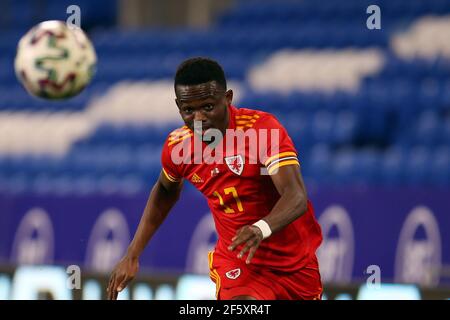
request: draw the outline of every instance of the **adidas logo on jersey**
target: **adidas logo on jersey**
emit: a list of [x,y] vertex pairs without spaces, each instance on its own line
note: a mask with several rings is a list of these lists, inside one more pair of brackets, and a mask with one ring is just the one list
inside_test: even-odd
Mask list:
[[202,183],[204,182],[202,178],[198,175],[195,172],[191,179],[192,182],[195,183]]

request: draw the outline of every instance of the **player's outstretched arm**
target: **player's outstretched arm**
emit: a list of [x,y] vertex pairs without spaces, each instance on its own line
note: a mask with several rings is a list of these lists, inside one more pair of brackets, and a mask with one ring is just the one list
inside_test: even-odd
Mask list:
[[[289,165],[278,168],[277,172],[271,176],[273,182],[281,197],[275,205],[270,213],[263,220],[271,233],[279,231],[305,213],[307,209],[307,198],[306,191],[300,171],[296,165]],[[246,252],[249,252],[245,263],[250,263],[259,245],[264,238],[263,233],[260,228],[253,225],[247,225],[238,230],[228,250],[232,251],[241,244],[245,243],[237,257],[242,258]]]
[[182,182],[170,182],[162,172],[157,182],[154,186],[150,194],[139,224],[133,239],[128,248],[127,252],[120,262],[116,265],[111,274],[107,290],[108,299],[112,300],[116,300],[119,292],[123,290],[134,277],[137,273],[139,268],[139,258],[142,252],[152,237],[164,220],[173,206],[179,198],[182,186]]
[[264,218],[273,233],[277,232],[307,212],[307,195],[306,190],[301,173],[297,165],[289,165],[278,168],[278,172],[270,176],[277,190],[281,197],[275,205],[269,215]]

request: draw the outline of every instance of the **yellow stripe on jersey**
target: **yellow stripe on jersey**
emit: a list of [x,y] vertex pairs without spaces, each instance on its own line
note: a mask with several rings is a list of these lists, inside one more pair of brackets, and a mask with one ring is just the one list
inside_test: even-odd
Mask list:
[[213,253],[213,251],[209,251],[208,253],[208,257],[209,269],[212,270],[213,256],[214,251]]
[[215,270],[217,269],[213,269],[213,273],[215,274],[216,278],[216,292],[215,294],[217,299],[219,298],[219,294],[221,286],[221,280],[219,275],[217,271]]
[[250,128],[254,125],[252,124],[245,124],[247,125],[242,125],[236,126],[236,130],[240,130],[246,128],[244,129]]
[[269,164],[271,162],[276,159],[279,159],[288,156],[295,156],[296,158],[297,154],[294,152],[283,152],[281,153],[280,153],[271,157],[266,160],[265,164],[266,168]]
[[275,164],[268,169],[268,171],[269,175],[273,173],[279,168],[288,165],[295,165],[300,166],[298,160],[289,160],[285,161],[281,161]]
[[251,119],[253,120],[236,120],[236,124],[239,125],[243,125],[251,123],[254,123],[258,120],[254,119]]
[[178,182],[179,180],[173,177],[169,174],[168,174],[164,168],[162,168],[162,171],[168,180],[172,182]]
[[266,167],[269,171],[271,167],[278,163],[283,162],[289,160],[293,160],[298,161],[297,157],[295,156],[288,156],[286,157],[285,157],[278,159],[273,160],[267,167]]
[[237,130],[241,130],[245,128],[251,128],[260,116],[256,114],[252,115],[241,115],[235,116],[236,124],[236,128]]
[[216,291],[217,289],[217,279],[215,275],[211,270],[209,273],[210,280],[211,279],[216,285]]
[[169,139],[169,140],[173,140],[177,138],[181,137],[189,133],[190,133],[192,132],[188,129],[185,130],[176,132],[170,134]]
[[216,287],[216,292],[215,294],[217,299],[218,295],[218,290],[219,280],[218,280],[216,275],[212,272],[214,271],[210,271],[209,274],[210,279],[213,281]]
[[235,118],[240,120],[241,119],[258,119],[259,117],[259,115],[255,114],[253,115],[239,115],[235,116]]
[[180,138],[177,139],[169,142],[168,145],[169,146],[170,146],[176,143],[186,139],[192,136],[193,134],[191,133],[186,135],[185,135]]
[[216,286],[216,298],[218,298],[219,291],[221,286],[221,280],[219,275],[215,268],[214,270],[213,267],[213,257],[214,251],[209,251],[208,253],[208,257],[210,273],[209,274],[211,279],[215,282]]
[[170,135],[178,133],[178,132],[183,131],[189,128],[187,126],[183,126],[183,127],[178,128],[174,130],[170,133]]

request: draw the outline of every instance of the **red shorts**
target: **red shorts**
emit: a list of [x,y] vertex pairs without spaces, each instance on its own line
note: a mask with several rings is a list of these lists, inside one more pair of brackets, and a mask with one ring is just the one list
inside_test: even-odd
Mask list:
[[247,265],[243,259],[229,259],[210,251],[209,256],[210,279],[216,284],[216,296],[218,300],[229,300],[237,296],[248,295],[260,300],[320,300],[323,290],[318,266],[317,259],[312,260],[311,264],[297,271],[288,273],[266,269],[257,268],[251,265]]

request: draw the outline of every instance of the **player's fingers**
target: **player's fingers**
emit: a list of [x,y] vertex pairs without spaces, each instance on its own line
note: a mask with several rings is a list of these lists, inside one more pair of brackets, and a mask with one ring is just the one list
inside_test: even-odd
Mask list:
[[232,251],[239,245],[244,242],[249,240],[253,235],[251,232],[244,230],[235,238],[235,239],[229,247],[228,249],[231,251]]
[[111,300],[116,300],[117,298],[118,293],[117,288],[119,284],[123,280],[123,276],[118,276],[116,275],[113,282],[110,293],[111,297]]
[[117,298],[118,293],[117,288],[117,281],[116,281],[110,292],[110,300],[116,300]]
[[240,234],[236,236],[233,239],[231,245],[227,248],[231,251],[232,251],[240,244],[244,241],[245,241],[243,237],[242,238],[242,234]]
[[116,290],[113,288],[112,288],[109,293],[109,300],[115,300],[114,298]]
[[112,275],[110,281],[110,283],[108,287],[108,300],[112,300],[112,294],[114,289],[115,275]]
[[250,263],[259,245],[259,243],[251,247],[248,255],[246,261],[247,264],[251,264]]
[[111,290],[114,279],[115,279],[116,273],[115,274],[114,270],[110,276],[107,289],[108,293]]
[[110,290],[111,284],[113,275],[111,275],[109,279],[108,284],[106,290],[108,293]]
[[107,298],[110,299],[110,294],[112,287],[112,283],[114,278],[114,274],[113,273],[110,277],[107,289]]
[[133,278],[129,276],[125,276],[125,277],[119,284],[117,288],[117,291],[120,292],[125,288],[132,279]]
[[246,252],[253,246],[255,242],[254,239],[249,239],[238,255],[239,256],[237,256],[240,260]]

